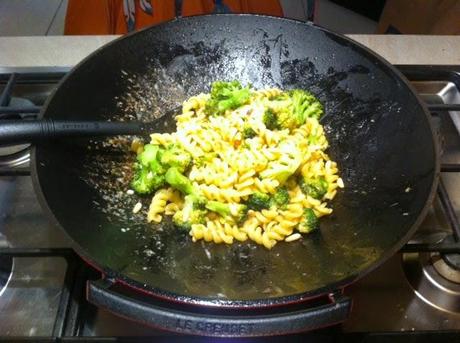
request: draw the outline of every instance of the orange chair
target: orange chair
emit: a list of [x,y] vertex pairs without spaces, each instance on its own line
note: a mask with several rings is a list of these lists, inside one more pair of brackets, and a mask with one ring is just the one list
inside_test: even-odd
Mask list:
[[221,1],[213,0],[100,0],[69,0],[66,17],[64,34],[69,35],[84,35],[95,34],[99,35],[112,34],[121,34],[172,19],[176,16],[188,16],[221,12],[244,13],[263,14],[277,16],[282,16],[283,12],[279,0],[227,0]]

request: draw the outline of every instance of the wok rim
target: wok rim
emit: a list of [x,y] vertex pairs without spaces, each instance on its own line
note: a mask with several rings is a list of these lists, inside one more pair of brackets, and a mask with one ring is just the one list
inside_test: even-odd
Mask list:
[[39,202],[46,215],[54,226],[62,230],[72,243],[72,247],[84,261],[102,273],[102,277],[112,279],[118,283],[148,295],[154,298],[190,305],[213,307],[250,309],[255,308],[280,306],[301,303],[312,299],[330,294],[335,291],[340,290],[362,278],[383,264],[403,246],[415,232],[422,222],[430,208],[435,196],[439,181],[440,169],[440,156],[439,143],[436,137],[435,130],[431,121],[431,116],[425,104],[410,83],[399,70],[383,57],[360,43],[346,36],[307,22],[286,18],[253,14],[210,14],[206,15],[176,18],[159,24],[150,26],[117,38],[96,49],[78,63],[63,77],[47,99],[38,116],[39,120],[44,117],[51,101],[60,87],[73,73],[78,72],[79,68],[102,51],[116,44],[120,41],[153,28],[181,21],[193,20],[197,17],[214,17],[218,16],[233,17],[259,17],[273,19],[295,24],[307,25],[314,29],[319,30],[333,36],[334,38],[357,48],[359,53],[380,63],[377,67],[388,71],[403,83],[407,90],[408,94],[412,94],[420,107],[419,111],[424,113],[430,130],[435,161],[432,184],[424,205],[413,223],[403,236],[392,247],[388,249],[376,260],[364,268],[343,279],[309,291],[280,297],[270,297],[247,300],[235,300],[185,295],[148,285],[100,264],[87,253],[85,248],[75,241],[63,226],[61,225],[46,201],[39,179],[36,155],[37,146],[33,145],[31,149],[31,175],[33,186]]

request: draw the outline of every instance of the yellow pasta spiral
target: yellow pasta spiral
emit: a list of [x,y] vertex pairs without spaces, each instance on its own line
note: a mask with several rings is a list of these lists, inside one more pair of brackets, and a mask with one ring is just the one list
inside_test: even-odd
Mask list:
[[[276,129],[264,120],[268,109],[278,115],[292,105],[277,87],[251,91],[247,103],[218,115],[211,115],[207,106],[211,96],[203,93],[189,98],[182,104],[182,113],[176,116],[177,131],[172,133],[152,133],[150,143],[166,149],[171,145],[182,147],[192,158],[191,166],[183,173],[192,183],[194,191],[207,201],[221,202],[226,206],[227,212],[221,213],[209,211],[205,205],[200,209],[204,213],[198,224],[187,225],[192,240],[224,244],[251,241],[271,250],[278,242],[293,242],[313,230],[304,225],[305,213],[314,213],[316,217],[328,216],[332,211],[328,204],[345,185],[339,174],[337,163],[331,160],[326,151],[328,144],[325,131],[318,118],[309,116],[299,127],[281,128],[279,122]],[[185,195],[165,185],[154,193],[146,218],[150,222],[161,222],[163,215],[185,214],[187,209]],[[248,211],[241,215],[241,205],[248,202],[259,193],[270,197],[269,205],[261,209]],[[327,185],[319,197],[298,182],[300,178],[310,179],[321,178]],[[281,205],[272,201],[280,188],[285,188],[289,196],[288,202]],[[130,149],[138,154],[143,151],[143,142],[133,141]]]
[[272,98],[277,96],[281,94],[282,92],[280,89],[276,88],[266,88],[268,89],[264,89],[258,90],[253,93],[254,97],[259,98]]
[[174,196],[174,190],[171,188],[167,188],[165,189],[161,189],[157,191],[153,197],[147,214],[147,218],[148,222],[155,222],[159,223],[162,219],[161,213],[165,212],[167,202],[171,200]]
[[190,111],[196,111],[200,109],[204,109],[206,102],[209,98],[209,95],[203,93],[196,96],[193,96],[183,103],[182,109],[183,113],[186,113]]

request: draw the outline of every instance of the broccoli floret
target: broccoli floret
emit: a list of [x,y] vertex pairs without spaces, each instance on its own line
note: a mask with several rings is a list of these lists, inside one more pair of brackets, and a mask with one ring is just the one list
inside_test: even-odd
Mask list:
[[251,194],[246,202],[247,209],[258,211],[265,209],[269,209],[270,207],[275,206],[281,208],[285,206],[289,201],[289,195],[287,189],[284,187],[279,187],[275,193],[272,197],[269,195],[264,193],[258,192]]
[[280,128],[277,117],[273,109],[269,108],[264,112],[263,120],[263,124],[264,123],[267,129],[271,130],[275,130]]
[[318,142],[318,136],[313,135],[309,135],[307,139],[308,140],[308,144],[313,145],[313,144],[317,144]]
[[160,175],[153,172],[144,166],[139,163],[135,163],[134,168],[134,173],[133,178],[131,182],[131,188],[139,194],[148,194],[153,192],[164,185],[165,181],[164,175]]
[[139,194],[148,194],[153,192],[164,185],[165,180],[164,175],[165,169],[158,160],[158,156],[160,152],[161,148],[155,145],[149,144],[144,146],[142,153],[137,156],[137,163],[134,164],[134,170],[133,177],[131,181],[131,186],[133,190]]
[[304,215],[302,220],[299,224],[298,230],[303,233],[308,233],[313,231],[319,228],[319,221],[313,210],[310,208],[306,208],[304,211]]
[[143,150],[137,157],[137,159],[142,166],[148,167],[150,163],[151,162],[157,159],[157,155],[159,148],[158,146],[150,144],[145,144]]
[[160,161],[159,162],[159,157],[163,151],[163,149],[156,145],[146,144],[143,149],[142,153],[137,156],[137,161],[143,166],[154,172],[154,173],[163,174],[166,170],[162,165]]
[[[135,169],[131,184],[132,188],[139,194],[149,194],[165,184],[167,171],[173,167],[174,169],[169,177],[171,181],[177,184],[176,188],[181,187],[183,191],[186,184],[180,186],[179,184],[184,178],[188,181],[186,177],[181,174],[191,163],[191,156],[185,151],[178,146],[172,145],[166,149],[161,148],[156,145],[148,144],[144,146],[142,153],[137,156],[137,162],[134,167]],[[174,176],[174,171],[183,176],[183,178],[177,177],[177,180]]]
[[286,169],[281,169],[274,174],[273,175],[273,179],[277,180],[279,183],[280,184],[284,184],[287,180],[288,178],[294,174],[297,169],[298,168],[284,168]]
[[237,222],[241,222],[245,217],[248,209],[246,205],[242,204],[229,204],[223,203],[216,201],[208,201],[205,206],[209,210],[217,213],[223,217],[227,217],[230,216],[234,218]]
[[242,149],[250,149],[250,145],[248,143],[244,142],[241,146]]
[[271,204],[270,199],[270,195],[258,192],[257,192],[252,194],[251,194],[246,202],[247,208],[252,210],[259,211],[263,209],[269,209]]
[[282,128],[286,128],[293,129],[302,125],[305,123],[308,117],[314,117],[318,119],[323,112],[322,104],[310,93],[299,89],[295,89],[288,92],[291,101],[291,105],[289,111],[285,111],[281,112],[278,116],[278,120],[279,124]]
[[243,139],[250,138],[252,138],[256,136],[257,135],[255,131],[249,126],[245,126],[247,127],[244,127],[242,137],[243,135]]
[[301,159],[299,158],[292,158],[289,163],[283,164],[279,164],[276,169],[276,172],[273,172],[270,177],[278,181],[279,184],[282,185],[286,182],[288,178],[295,174],[299,167],[301,163]]
[[323,108],[321,104],[315,96],[310,93],[299,89],[295,89],[288,92],[292,100],[294,116],[303,124],[308,117],[314,117],[319,119],[323,112]]
[[321,200],[327,192],[328,187],[328,183],[323,176],[318,177],[310,179],[305,178],[301,178],[299,182],[300,187],[304,194],[308,195],[316,199]]
[[285,207],[289,202],[290,197],[288,191],[286,187],[279,187],[271,199],[271,203],[273,207],[274,206],[281,208]]
[[276,123],[279,129],[289,129],[291,130],[303,125],[308,117],[313,117],[319,119],[323,112],[323,108],[321,104],[311,93],[298,89],[294,89],[288,92],[285,92],[277,96],[275,101],[282,101],[287,104],[285,107],[279,108],[275,111],[276,117]]
[[198,167],[201,167],[207,164],[208,163],[213,163],[211,162],[215,159],[214,158],[218,157],[218,154],[214,152],[208,152],[200,156],[193,159],[193,164]]
[[174,214],[173,219],[173,223],[180,228],[186,230],[190,230],[193,224],[204,224],[206,220],[205,216],[207,212],[204,208],[200,198],[193,195],[189,195],[184,198],[184,207],[179,211]]
[[205,108],[205,113],[208,115],[220,115],[224,114],[226,110],[233,110],[247,103],[250,97],[250,87],[242,87],[239,81],[235,80],[230,82],[218,81],[212,83],[210,98],[207,102]]
[[[160,148],[158,145],[148,144],[144,146],[142,153],[137,156],[138,163],[134,166],[135,170],[131,184],[132,188],[139,194],[146,194],[151,193],[165,184],[166,173],[169,167],[174,167],[179,173],[184,171],[191,164],[191,155],[176,145],[172,145],[166,149]],[[175,182],[180,182],[180,180]]]
[[182,173],[186,171],[190,164],[192,159],[190,154],[186,151],[180,147],[176,145],[172,145],[167,147],[165,151],[161,153],[161,164],[170,167],[174,167],[178,169]]
[[315,96],[308,92],[301,90],[296,89],[291,91],[290,94],[293,102],[294,108],[294,112],[299,114],[297,114],[299,118],[303,117],[303,121],[305,122],[306,118],[314,118],[319,119],[323,113],[323,106]]

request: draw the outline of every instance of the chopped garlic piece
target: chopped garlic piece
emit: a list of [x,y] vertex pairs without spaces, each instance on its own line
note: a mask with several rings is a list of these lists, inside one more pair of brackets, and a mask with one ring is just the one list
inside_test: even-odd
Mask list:
[[338,178],[337,181],[337,186],[340,188],[344,188],[344,183],[342,179],[343,178]]
[[141,210],[142,206],[143,205],[139,202],[137,203],[136,204],[133,209],[132,212],[136,214],[137,213]]
[[291,242],[297,240],[301,238],[301,235],[298,233],[294,233],[296,234],[293,234],[285,238],[286,243],[287,242]]

